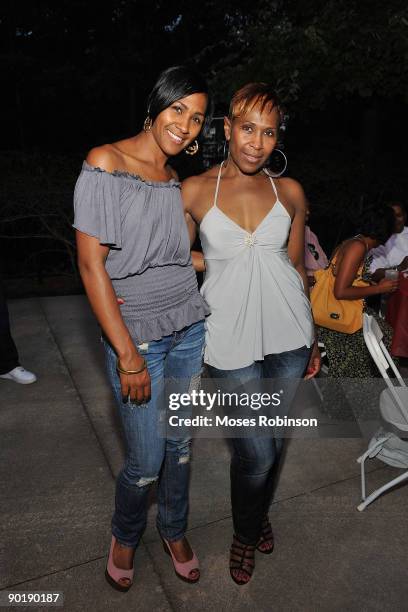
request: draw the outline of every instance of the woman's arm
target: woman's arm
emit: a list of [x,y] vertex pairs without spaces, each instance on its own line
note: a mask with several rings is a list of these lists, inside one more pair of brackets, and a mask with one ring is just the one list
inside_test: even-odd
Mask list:
[[294,209],[294,215],[291,226],[288,243],[288,254],[295,268],[302,277],[305,294],[309,299],[309,283],[304,264],[304,238],[305,234],[306,200],[303,189],[299,183],[292,179],[286,179],[286,183],[288,200]]
[[[203,253],[199,251],[191,250],[192,264],[196,272],[205,272],[205,263]],[[190,238],[190,243],[191,247],[195,242],[197,233],[197,226],[195,222],[189,213],[185,211],[185,218]]]
[[190,213],[186,211],[186,208],[184,214],[190,239],[190,246],[193,246],[197,236],[197,226],[195,222]]
[[195,177],[191,177],[185,180],[184,180],[181,186],[181,192],[186,223],[189,233],[191,246],[193,245],[196,239],[197,233],[197,224],[194,218],[193,212],[194,202],[197,195],[197,188],[196,184]]
[[205,270],[205,262],[203,254],[201,251],[192,250],[191,253],[193,266],[196,272],[204,272]]
[[[143,368],[144,360],[139,354],[121,315],[119,305],[110,279],[105,268],[105,261],[110,248],[99,244],[98,239],[77,230],[76,233],[79,271],[91,306],[104,333],[112,345],[119,358],[120,367],[125,370],[139,371]],[[139,374],[126,375],[120,373],[120,378],[123,398],[142,403],[150,398],[150,378],[147,369],[143,369]]]
[[353,282],[364,259],[366,251],[364,244],[358,240],[351,240],[344,248],[340,262],[336,265],[337,271],[334,289],[334,295],[336,299],[343,299],[347,300],[360,299],[381,293],[389,293],[395,291],[398,286],[398,280],[394,280],[382,279],[379,284],[365,287],[353,286]]
[[[288,254],[295,268],[302,278],[303,282],[304,292],[309,300],[309,283],[304,264],[304,243],[305,229],[306,207],[307,207],[305,195],[303,189],[299,183],[291,179],[286,179],[286,192],[288,200],[294,209],[294,215],[291,226],[288,243]],[[317,375],[321,367],[321,357],[317,341],[317,334],[315,333],[315,339],[306,372],[305,379],[310,379]]]
[[[197,223],[193,215],[194,203],[198,195],[198,191],[196,177],[191,177],[182,183],[182,197],[186,223],[189,233],[191,247],[194,243],[197,235]],[[196,272],[205,272],[205,260],[202,252],[193,250],[191,252],[193,266]]]

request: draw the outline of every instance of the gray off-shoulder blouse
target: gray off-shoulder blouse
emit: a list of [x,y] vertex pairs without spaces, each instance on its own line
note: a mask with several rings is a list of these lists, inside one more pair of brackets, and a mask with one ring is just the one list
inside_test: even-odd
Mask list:
[[184,217],[179,183],[173,179],[169,182],[146,181],[133,174],[117,171],[111,173],[84,163],[74,193],[74,228],[98,239],[100,243],[110,247],[106,263],[106,269],[118,298],[124,299],[121,310],[124,321],[136,342],[140,343],[159,339],[203,319],[210,311],[199,292],[195,273],[191,261],[189,236]]

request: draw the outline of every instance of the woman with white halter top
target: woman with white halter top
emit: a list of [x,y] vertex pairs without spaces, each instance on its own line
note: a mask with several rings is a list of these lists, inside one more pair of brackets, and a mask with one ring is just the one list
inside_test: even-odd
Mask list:
[[[290,394],[293,398],[295,388],[294,379],[314,376],[320,368],[319,354],[314,338],[314,329],[308,293],[308,284],[303,263],[306,198],[299,183],[289,178],[282,178],[275,182],[263,168],[276,145],[282,113],[273,90],[266,83],[250,83],[234,93],[224,125],[229,148],[228,159],[219,166],[184,181],[182,189],[187,221],[192,241],[199,225],[203,256],[193,253],[196,270],[205,269],[205,279],[201,291],[212,312],[206,319],[206,338],[205,361],[212,377],[236,381],[237,385],[256,379],[292,379]],[[234,534],[230,555],[230,571],[232,579],[238,584],[245,584],[250,580],[255,564],[254,557],[255,549],[268,555],[273,549],[273,536],[268,514],[273,488],[273,477],[282,447],[282,440],[275,437],[248,437],[232,438],[231,494]]]

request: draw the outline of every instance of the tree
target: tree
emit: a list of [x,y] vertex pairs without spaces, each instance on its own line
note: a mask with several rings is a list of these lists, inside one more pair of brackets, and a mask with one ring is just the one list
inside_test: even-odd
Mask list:
[[245,28],[235,26],[237,36],[241,39],[242,49],[239,57],[235,56],[228,66],[222,59],[215,69],[220,87],[228,85],[231,80],[235,82],[262,79],[274,82],[286,102],[302,101],[302,108],[324,108],[333,100],[344,100],[356,95],[365,100],[376,97],[387,98],[402,96],[408,101],[408,70],[406,61],[408,54],[408,10],[405,2],[392,0],[386,3],[376,0],[372,2],[359,2],[355,0],[311,0],[299,10],[299,4],[293,0],[264,1],[256,15],[251,17]]

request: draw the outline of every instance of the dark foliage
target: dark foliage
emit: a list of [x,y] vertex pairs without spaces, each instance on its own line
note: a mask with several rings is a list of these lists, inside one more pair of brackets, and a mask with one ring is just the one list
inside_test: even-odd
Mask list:
[[[284,145],[289,159],[288,173],[302,181],[312,205],[312,224],[328,250],[351,230],[351,211],[392,198],[405,200],[408,125],[405,119],[408,96],[407,45],[408,19],[405,3],[400,1],[314,0],[301,4],[292,0],[237,0],[190,2],[186,0],[109,0],[100,3],[93,0],[18,0],[1,3],[0,12],[0,63],[3,75],[2,174],[0,213],[1,258],[5,274],[75,273],[73,238],[70,226],[72,191],[82,158],[90,147],[128,136],[140,129],[146,114],[146,97],[162,68],[190,61],[211,81],[217,103],[216,114],[225,113],[232,92],[244,83],[255,79],[272,82],[288,109],[289,119]],[[200,160],[183,157],[174,162],[182,176],[200,171]]]

